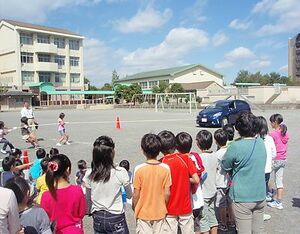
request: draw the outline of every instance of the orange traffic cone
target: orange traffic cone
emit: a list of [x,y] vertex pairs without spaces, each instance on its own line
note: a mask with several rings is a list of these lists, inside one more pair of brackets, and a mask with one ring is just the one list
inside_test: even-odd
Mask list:
[[[28,151],[26,148],[23,152],[23,164],[25,164],[29,163],[29,160]],[[26,167],[26,169],[29,169],[29,167]]]
[[117,117],[116,122],[116,129],[121,129],[120,121],[119,117]]

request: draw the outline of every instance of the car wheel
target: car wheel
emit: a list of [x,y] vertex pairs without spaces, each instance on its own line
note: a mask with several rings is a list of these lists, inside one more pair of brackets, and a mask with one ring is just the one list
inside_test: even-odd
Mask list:
[[221,123],[222,128],[223,127],[228,124],[228,118],[227,117],[223,117]]

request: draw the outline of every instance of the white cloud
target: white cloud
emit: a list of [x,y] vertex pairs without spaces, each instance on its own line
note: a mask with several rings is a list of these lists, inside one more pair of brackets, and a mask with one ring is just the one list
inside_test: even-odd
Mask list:
[[215,64],[214,67],[217,69],[222,69],[229,68],[234,66],[234,63],[230,61],[226,60]]
[[257,13],[266,14],[272,18],[275,18],[274,23],[265,24],[258,30],[257,34],[262,36],[267,35],[271,35],[280,33],[293,32],[299,30],[300,26],[300,7],[299,0],[262,0],[255,5],[252,11],[253,13]]
[[229,39],[224,33],[220,32],[219,32],[215,34],[212,39],[212,43],[214,47],[217,47],[227,42]]
[[193,4],[184,9],[182,14],[181,17],[181,21],[180,25],[189,25],[189,27],[192,27],[192,25],[197,25],[207,21],[208,17],[204,15],[204,10],[208,2],[208,0],[196,0]]
[[138,70],[145,69],[151,69],[164,67],[177,65],[183,63],[182,60],[185,55],[192,50],[206,46],[210,42],[207,34],[205,31],[194,28],[173,28],[168,34],[164,40],[159,44],[155,46],[148,48],[140,48],[130,53],[123,58],[123,64],[128,67],[133,67]]
[[238,47],[229,52],[225,54],[225,57],[227,60],[234,61],[242,59],[250,59],[255,57],[255,54],[249,49],[245,47]]
[[285,66],[281,66],[278,71],[283,73],[287,73],[288,71],[288,65],[283,65]]
[[259,69],[269,67],[271,65],[271,61],[267,59],[257,59],[259,60],[255,60],[250,63],[250,67],[253,69]]
[[5,0],[0,0],[0,18],[9,18],[13,17],[13,19],[36,23],[40,23],[45,21],[48,13],[59,8],[75,6],[79,5],[94,4],[101,2],[101,0],[25,0],[27,1],[21,0],[13,0],[9,1]]
[[249,28],[251,24],[251,22],[244,22],[238,19],[235,19],[231,21],[229,25],[229,27],[230,27],[237,30],[245,30]]
[[144,10],[139,10],[136,15],[129,19],[121,19],[114,22],[115,28],[119,31],[124,33],[141,32],[147,32],[153,29],[158,28],[165,24],[172,16],[172,10],[168,8],[166,9],[162,12],[156,10],[151,7],[148,7]]
[[264,39],[255,44],[255,46],[254,46],[257,50],[257,48],[261,49],[259,48],[264,48],[281,49],[287,47],[287,42],[285,41],[277,41],[273,39],[267,38],[269,39]]

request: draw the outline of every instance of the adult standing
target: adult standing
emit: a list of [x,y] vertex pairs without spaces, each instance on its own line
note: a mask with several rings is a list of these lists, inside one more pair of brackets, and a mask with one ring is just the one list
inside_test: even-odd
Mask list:
[[25,101],[24,104],[24,106],[21,111],[21,118],[23,117],[27,117],[28,119],[28,124],[31,129],[33,134],[36,135],[37,126],[37,122],[36,122],[34,117],[33,110],[30,106],[29,102]]
[[232,206],[235,216],[238,233],[241,234],[263,233],[264,226],[263,221],[264,208],[266,204],[265,200],[266,196],[265,175],[266,153],[264,142],[261,138],[256,136],[257,132],[257,124],[256,117],[251,113],[244,113],[236,120],[236,128],[241,138],[233,142],[228,149],[221,163],[222,168],[231,174],[232,180],[232,184],[229,191],[229,195],[232,201]]

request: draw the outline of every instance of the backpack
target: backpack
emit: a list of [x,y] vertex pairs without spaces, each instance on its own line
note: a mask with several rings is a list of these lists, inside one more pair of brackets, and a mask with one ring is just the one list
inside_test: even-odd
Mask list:
[[[196,152],[190,152],[190,158],[194,157],[196,161],[192,160],[194,163],[197,170],[197,175],[198,173],[199,178],[201,178],[202,173],[205,169],[203,165],[202,159],[201,159],[200,155]],[[198,188],[199,184],[191,184],[191,188],[192,194],[196,193],[196,192]]]

